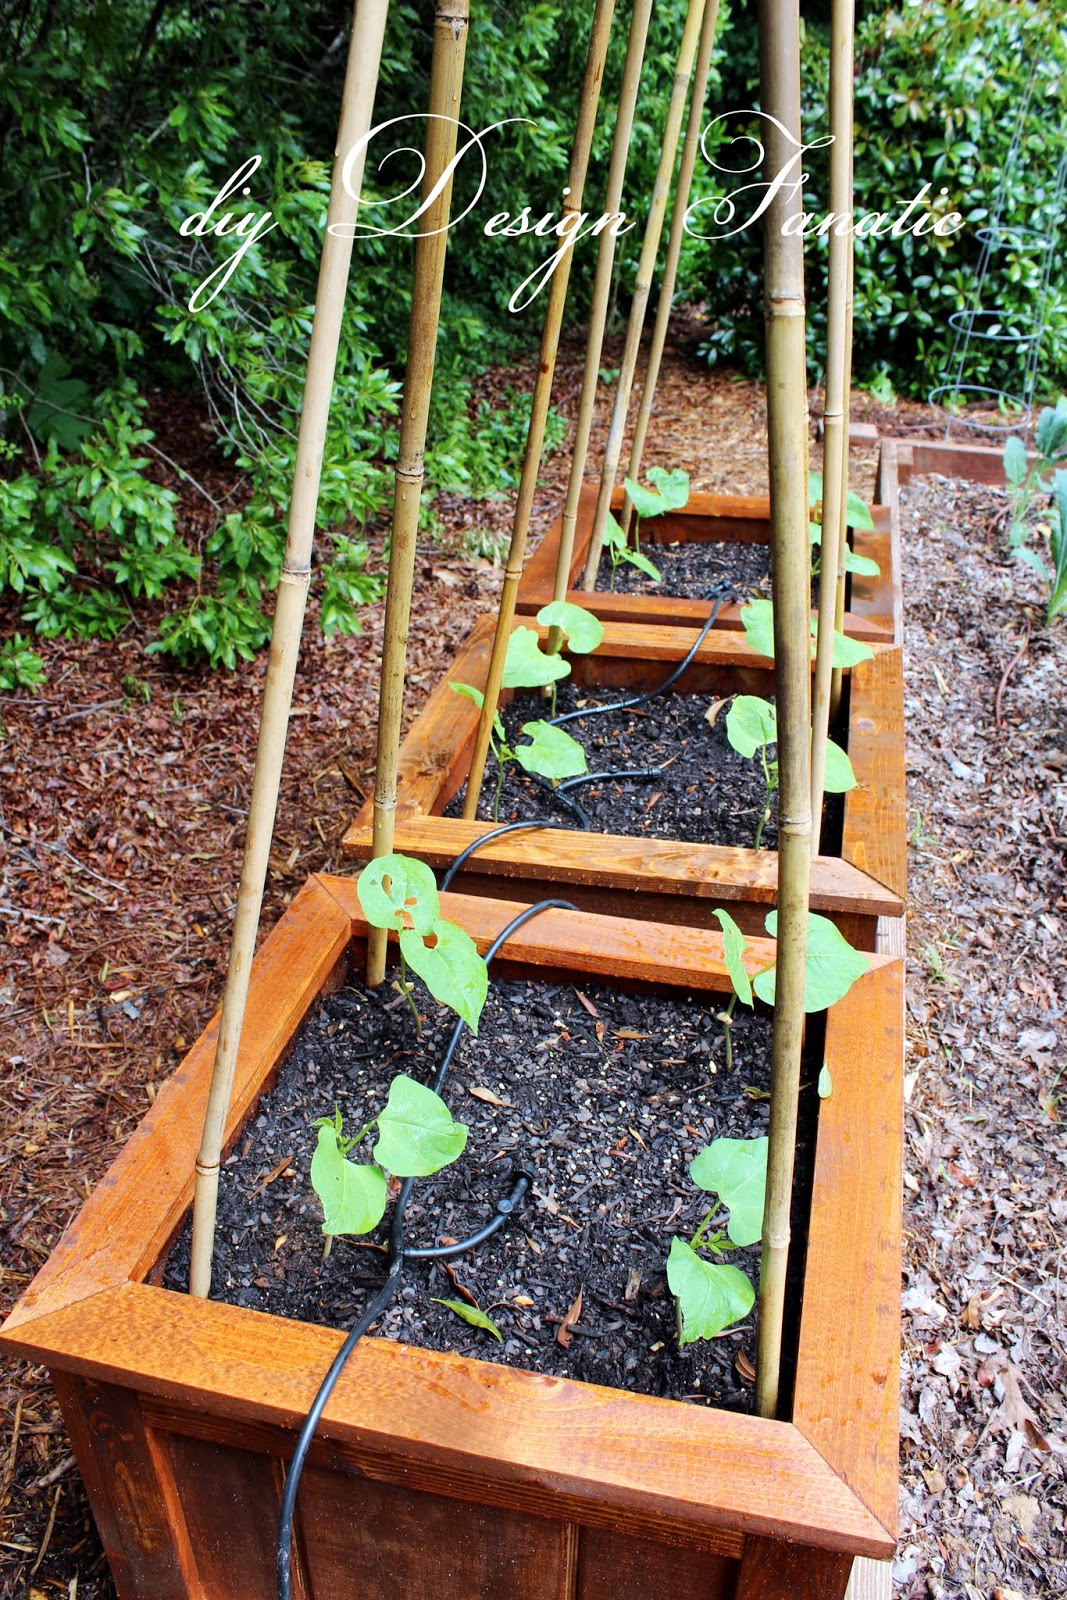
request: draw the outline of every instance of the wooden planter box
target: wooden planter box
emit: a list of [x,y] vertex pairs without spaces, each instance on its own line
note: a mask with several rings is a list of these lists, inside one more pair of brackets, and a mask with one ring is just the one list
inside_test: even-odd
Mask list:
[[[855,552],[878,561],[881,571],[879,578],[851,577],[849,608],[845,618],[845,632],[870,643],[903,644],[899,544],[887,504],[871,507],[876,529],[854,534]],[[769,543],[769,501],[766,497],[724,496],[693,492],[685,509],[669,513],[642,525],[642,543],[650,546],[686,542]],[[591,592],[572,587],[566,598],[591,610],[605,621],[685,626],[701,625],[709,616],[710,604],[706,600],[672,596],[663,584],[647,594],[614,593],[601,589]],[[526,567],[519,589],[518,611],[529,616],[552,600],[562,521],[556,520]],[[572,586],[578,583],[587,557],[598,485],[589,482],[582,488],[569,581]],[[742,629],[738,604],[721,606],[715,627]],[[613,496],[613,509],[620,511],[624,500],[621,488]]]
[[963,479],[993,487],[1006,487],[1003,463],[1003,449],[955,442],[938,442],[922,440],[887,439],[882,442],[879,459],[878,494],[889,509],[894,527],[899,528],[899,489],[917,476],[931,474]]
[[[726,903],[745,932],[761,934],[777,890],[777,852],[546,828],[502,837],[476,854],[454,882],[457,889],[470,893],[503,894],[531,902],[553,884],[583,909],[707,927],[713,906]],[[906,889],[902,658],[895,647],[875,646],[876,656],[851,672],[848,748],[859,785],[846,796],[842,856],[817,858],[812,869],[811,906],[834,919],[854,947],[874,950],[878,916],[900,917]],[[440,815],[466,779],[479,715],[472,701],[449,688],[450,680],[484,687],[495,623],[483,618],[410,729],[400,751],[395,848],[443,868],[494,824],[447,818]],[[571,657],[576,682],[629,689],[654,687],[687,652],[693,641],[693,629],[610,623],[595,655]],[[674,692],[773,694],[774,662],[752,653],[742,633],[713,630]],[[344,849],[358,860],[370,859],[372,807],[368,800],[345,835]]]
[[[886,1557],[893,1549],[896,1512],[901,1166],[902,964],[875,955],[871,970],[827,1016],[825,1055],[835,1089],[821,1107],[795,1392],[789,1421],[769,1421],[532,1374],[368,1337],[359,1345],[326,1411],[298,1501],[296,1596],[310,1600],[362,1595],[424,1600],[699,1600],[841,1600],[854,1556]],[[267,1600],[274,1594],[273,1555],[281,1477],[298,1429],[343,1334],[158,1288],[166,1252],[187,1210],[218,1019],[188,1055],[0,1332],[3,1347],[49,1367],[122,1600]],[[315,999],[361,957],[365,932],[351,880],[311,878],[256,957],[228,1134],[234,1140]],[[501,973],[568,971],[715,993],[726,989],[719,936],[553,911],[525,926],[510,943]],[[446,895],[441,909],[474,933],[483,950],[517,906]]]

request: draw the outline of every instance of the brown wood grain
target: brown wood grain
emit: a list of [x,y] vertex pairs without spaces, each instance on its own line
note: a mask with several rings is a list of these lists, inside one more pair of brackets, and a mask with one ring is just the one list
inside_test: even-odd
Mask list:
[[842,1600],[848,1583],[853,1558],[831,1552],[809,1550],[797,1545],[761,1538],[747,1539],[734,1600]]
[[185,1600],[200,1594],[197,1567],[177,1492],[163,1456],[145,1426],[136,1395],[125,1385],[73,1377],[67,1369],[53,1369],[51,1376],[116,1585],[121,1600]]
[[886,492],[886,477],[889,470],[894,472],[898,487],[905,485],[916,476],[932,473],[999,487],[1005,485],[1002,448],[948,441],[904,440],[885,440],[882,445],[879,480],[879,496]]
[[621,1536],[604,1530],[584,1529],[581,1535],[578,1582],[574,1600],[669,1600],[734,1600],[738,1569],[738,1561],[711,1553],[692,1555],[682,1562],[676,1549],[658,1542]]
[[[904,965],[897,960],[860,980],[827,1016],[826,1060],[834,1091],[821,1105],[806,1270],[821,1287],[819,1295],[804,1298],[799,1367],[793,1410],[794,1422],[854,1490],[892,1536],[896,1532],[900,1329],[902,1100]],[[863,1319],[845,1316],[847,1305],[863,1303]]]
[[[794,1426],[651,1398],[369,1338],[359,1344],[326,1409],[321,1435],[366,1475],[454,1497],[655,1537],[720,1534],[722,1554],[738,1553],[738,1535],[755,1532],[883,1557],[893,1548],[880,1524]],[[21,1325],[7,1342],[22,1353],[98,1382],[133,1381],[145,1393],[191,1412],[296,1430],[344,1336],[338,1332],[140,1284],[127,1284]]]
[[[708,619],[713,603],[701,598],[680,597],[667,594],[632,594],[624,592],[598,591],[593,595],[581,589],[568,590],[565,597],[568,602],[593,612],[600,620],[634,624],[650,623],[674,627],[699,628]],[[888,644],[895,642],[889,617],[880,617],[869,607],[862,610],[849,610],[843,620],[843,629],[849,636],[866,642]],[[729,603],[720,606],[714,628],[737,632],[743,631],[742,603]],[[529,603],[519,602],[518,620],[527,621],[546,603],[536,597]]]
[[[232,1439],[224,1443],[192,1437],[181,1432],[162,1429],[155,1431],[159,1446],[166,1457],[182,1504],[183,1518],[192,1549],[196,1552],[197,1575],[204,1600],[264,1600],[275,1592],[276,1550],[280,1497],[278,1463],[269,1457],[238,1447]],[[308,1593],[302,1575],[294,1574],[298,1581],[293,1588]]]
[[[588,833],[560,828],[509,834],[484,846],[470,861],[482,873],[530,880],[540,893],[553,882],[566,894],[579,885],[617,888],[643,897],[647,894],[675,895],[728,906],[742,901],[769,909],[774,906],[777,890],[777,852]],[[823,913],[853,912],[873,917],[899,914],[899,899],[852,864],[837,857],[817,857],[812,865],[812,906]],[[424,860],[436,868],[447,867],[469,843],[491,832],[494,824],[447,818],[405,816],[397,825],[395,848]],[[346,838],[347,849],[359,860],[370,859],[371,830],[352,828]],[[700,913],[706,922],[711,910],[706,905]]]
[[849,751],[858,785],[846,795],[842,848],[844,858],[882,884],[903,902],[907,892],[906,782],[903,716],[903,669],[900,650],[883,651],[853,670],[850,689]]
[[[169,1243],[191,1199],[193,1167],[201,1131],[217,1031],[217,1015],[158,1094],[152,1108],[94,1191],[93,1197],[55,1247],[47,1263],[11,1313],[6,1329],[55,1305],[67,1304],[114,1282],[145,1275]],[[227,1130],[227,1141],[232,1139],[262,1087],[264,1074],[272,1074],[313,999],[328,982],[337,963],[345,958],[351,924],[329,892],[314,877],[307,882],[265,942],[255,960]],[[115,1205],[117,1194],[127,1195],[126,1203]]]

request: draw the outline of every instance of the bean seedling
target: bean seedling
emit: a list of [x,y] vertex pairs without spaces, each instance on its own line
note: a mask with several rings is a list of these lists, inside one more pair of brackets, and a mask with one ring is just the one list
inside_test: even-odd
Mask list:
[[[501,716],[495,713],[489,747],[497,762],[497,778],[492,811],[493,821],[499,820],[499,805],[508,762],[515,761],[527,771],[555,783],[588,771],[584,748],[566,732],[541,719],[522,724],[521,732],[529,737],[530,744],[508,744]],[[546,687],[570,675],[570,664],[561,655],[542,652],[536,630],[519,626],[509,640],[502,681],[504,689]],[[556,613],[546,625],[563,627],[568,635],[570,649],[583,653],[596,647],[604,633],[598,621],[580,608],[560,602],[544,608],[538,619],[550,612]],[[481,709],[485,698],[481,690],[466,683],[449,683],[452,690],[471,699]],[[574,613],[587,618],[593,629],[576,620]],[[585,641],[595,637],[595,643],[585,645]],[[577,633],[579,644],[573,642]]]
[[[1067,611],[1067,472],[1059,464],[1067,461],[1067,396],[1061,396],[1056,407],[1043,408],[1034,434],[1036,461],[1031,464],[1023,441],[1013,436],[1007,441],[1004,453],[1004,471],[1012,491],[1012,517],[1009,533],[1009,545],[1017,557],[1038,574],[1048,590],[1046,625],[1050,625],[1056,616]],[[1047,541],[1049,559],[1025,542],[1033,531]]]
[[[777,742],[776,708],[772,702],[757,696],[737,695],[726,717],[726,732],[729,743],[742,757],[751,758],[758,753],[761,761],[765,787],[764,803],[754,839],[754,848],[759,851],[765,826],[772,814],[773,798],[778,786],[778,761],[769,757],[769,748]],[[850,759],[844,750],[832,740],[827,741],[824,787],[827,792],[842,793],[856,787],[856,780]]]
[[649,520],[685,506],[689,499],[689,475],[683,470],[654,467],[649,470],[648,478],[656,487],[650,490],[630,478],[623,479],[626,495],[639,520],[634,532],[634,545],[630,546],[624,529],[609,512],[604,534],[604,542],[611,563],[610,590],[614,589],[618,569],[625,561],[657,582],[661,580],[661,572],[650,559],[641,552],[639,536],[640,520]]
[[[748,644],[758,654],[774,660],[773,612],[772,601],[764,599],[754,599],[742,608],[740,614]],[[873,659],[874,653],[870,646],[834,630],[832,664],[834,670],[854,667],[864,660]],[[817,619],[812,617],[810,623],[812,660],[815,656],[816,646]]]
[[[823,503],[823,475],[812,471],[809,475],[809,532],[812,549],[812,574],[818,576],[821,557],[814,552],[821,551]],[[848,491],[846,497],[845,521],[848,528],[873,532],[874,524],[870,509],[865,501],[852,491]],[[880,565],[872,559],[858,555],[846,541],[844,557],[844,570],[852,574],[874,577],[880,576]]]

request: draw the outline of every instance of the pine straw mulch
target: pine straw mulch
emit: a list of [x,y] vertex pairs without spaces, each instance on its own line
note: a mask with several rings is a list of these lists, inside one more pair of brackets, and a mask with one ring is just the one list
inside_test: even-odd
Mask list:
[[[0,1085],[0,1312],[21,1292],[209,1015],[220,995],[241,855],[264,661],[214,676],[176,671],[145,655],[143,617],[113,644],[42,642],[49,680],[39,695],[0,696],[8,737],[0,747],[0,988],[5,1073]],[[345,870],[338,841],[373,777],[376,677],[384,608],[366,608],[361,638],[322,640],[311,601],[262,924],[269,927],[309,872]],[[83,1600],[110,1600],[114,1594],[45,1373],[11,1364],[0,1382],[0,1597],[77,1595]],[[666,361],[648,464],[689,465],[695,488],[744,493],[766,492],[762,388],[696,361],[690,337]],[[478,615],[494,603],[500,572],[464,554],[463,531],[479,525],[506,532],[511,501],[473,503],[448,494],[437,502],[448,536],[424,542],[418,568],[408,710],[413,715]],[[950,1479],[960,1449],[929,1426],[928,1403],[908,1466],[906,1511],[923,1531],[908,1526],[902,1568],[912,1596],[942,1563],[948,1594],[966,1594],[954,1578],[971,1515],[954,1486],[936,1493],[912,1462]],[[206,441],[195,406],[166,400],[154,415],[160,445],[228,505],[240,503],[241,485]],[[959,1191],[967,1218],[989,1192],[1002,1204],[1010,1190],[968,1122],[969,1156],[953,1147],[938,1179],[942,1199]],[[935,1331],[920,1325],[922,1361],[950,1363],[955,1348],[965,1375],[972,1359],[957,1337],[961,1303],[932,1276],[929,1298],[946,1309]],[[1016,1091],[1036,1122],[1025,1138],[1037,1150],[1056,1132],[1049,1052],[1032,1040],[1034,1087]],[[910,998],[927,1012],[924,1040],[948,1007],[952,1026],[968,1027],[953,987],[923,968],[920,942]],[[1032,1349],[997,1333],[1012,1365],[999,1375],[989,1363],[975,1393],[992,1416],[998,1389],[1017,1370],[1047,1396],[1049,1380],[1030,1364]],[[1051,947],[1034,939],[1023,979],[1037,989],[1025,1002],[1043,1035],[1054,1026],[1041,984],[1055,984]],[[912,1089],[912,1110],[948,1138],[938,1095],[953,1093],[926,1070]],[[564,351],[557,388],[563,413],[574,419],[582,352],[576,339]],[[549,462],[536,516],[542,532],[562,497],[566,451]],[[999,1501],[982,1561],[998,1550],[1004,1516],[1021,1538],[1051,1539],[1044,1510],[1026,1533]],[[180,493],[186,528],[202,535],[205,504],[188,484],[159,472]],[[1025,1462],[1015,1512],[1025,1520],[1040,1494],[1025,1474],[1060,1458],[1048,1452]],[[1001,595],[1001,569],[977,563],[964,592]],[[853,451],[857,488],[872,494],[876,449]],[[925,924],[934,943],[959,923],[954,908]],[[499,392],[527,370],[488,373],[482,393]],[[926,851],[916,859],[915,904],[926,906]],[[935,764],[928,786],[950,811],[955,801]],[[860,394],[852,415],[882,419],[885,408]],[[1001,963],[979,949],[971,958],[994,983]],[[0,600],[0,637],[15,631],[16,611]],[[922,409],[901,405],[890,415],[921,428]],[[1009,764],[1016,785],[1041,769],[1018,759]],[[973,683],[950,662],[953,690],[969,694]],[[610,393],[599,409],[594,448],[605,436]],[[1010,720],[1025,661],[1003,697]],[[926,720],[910,732],[917,751],[930,745]],[[1040,1430],[1054,1431],[1043,1400],[1033,1400]],[[1019,609],[1000,599],[1002,626],[1016,625]],[[981,1313],[991,1319],[1016,1301],[1010,1293]],[[1055,919],[1061,906],[1048,890],[1042,907]],[[926,1384],[961,1383],[932,1370]],[[369,531],[373,550],[382,550],[381,528]],[[1026,1246],[1028,1274],[1040,1258]],[[936,1224],[952,1231],[951,1208]]]

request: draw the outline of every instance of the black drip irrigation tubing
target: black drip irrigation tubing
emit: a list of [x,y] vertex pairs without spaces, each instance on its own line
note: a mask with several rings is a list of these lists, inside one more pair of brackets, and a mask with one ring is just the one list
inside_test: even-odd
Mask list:
[[[389,1235],[389,1264],[384,1284],[351,1329],[324,1378],[301,1429],[285,1479],[280,1511],[277,1550],[277,1600],[290,1600],[292,1539],[296,1499],[307,1455],[324,1410],[346,1364],[360,1339],[385,1312],[398,1290],[405,1260],[442,1260],[469,1252],[497,1233],[520,1206],[533,1184],[533,1175],[524,1168],[513,1173],[509,1193],[497,1199],[494,1216],[465,1240],[446,1246],[417,1247],[406,1244],[405,1215],[416,1178],[404,1179],[396,1204]],[[668,691],[682,676],[715,623],[721,605],[734,586],[723,583],[707,595],[713,608],[689,652],[661,684],[639,695],[604,705],[569,712],[547,720],[554,726],[573,720],[632,709]],[[584,784],[621,778],[654,779],[663,771],[659,767],[583,774],[555,786],[544,785],[547,796],[568,810],[584,832],[593,827],[588,814],[566,791]],[[446,891],[462,865],[479,849],[499,837],[524,829],[566,828],[569,823],[532,819],[501,824],[471,843],[453,861],[441,880],[441,891]],[[548,909],[576,909],[569,901],[547,899],[525,908],[497,935],[484,956],[487,966],[510,936],[533,917]],[[441,1091],[466,1024],[458,1018],[431,1086],[436,1094]]]

